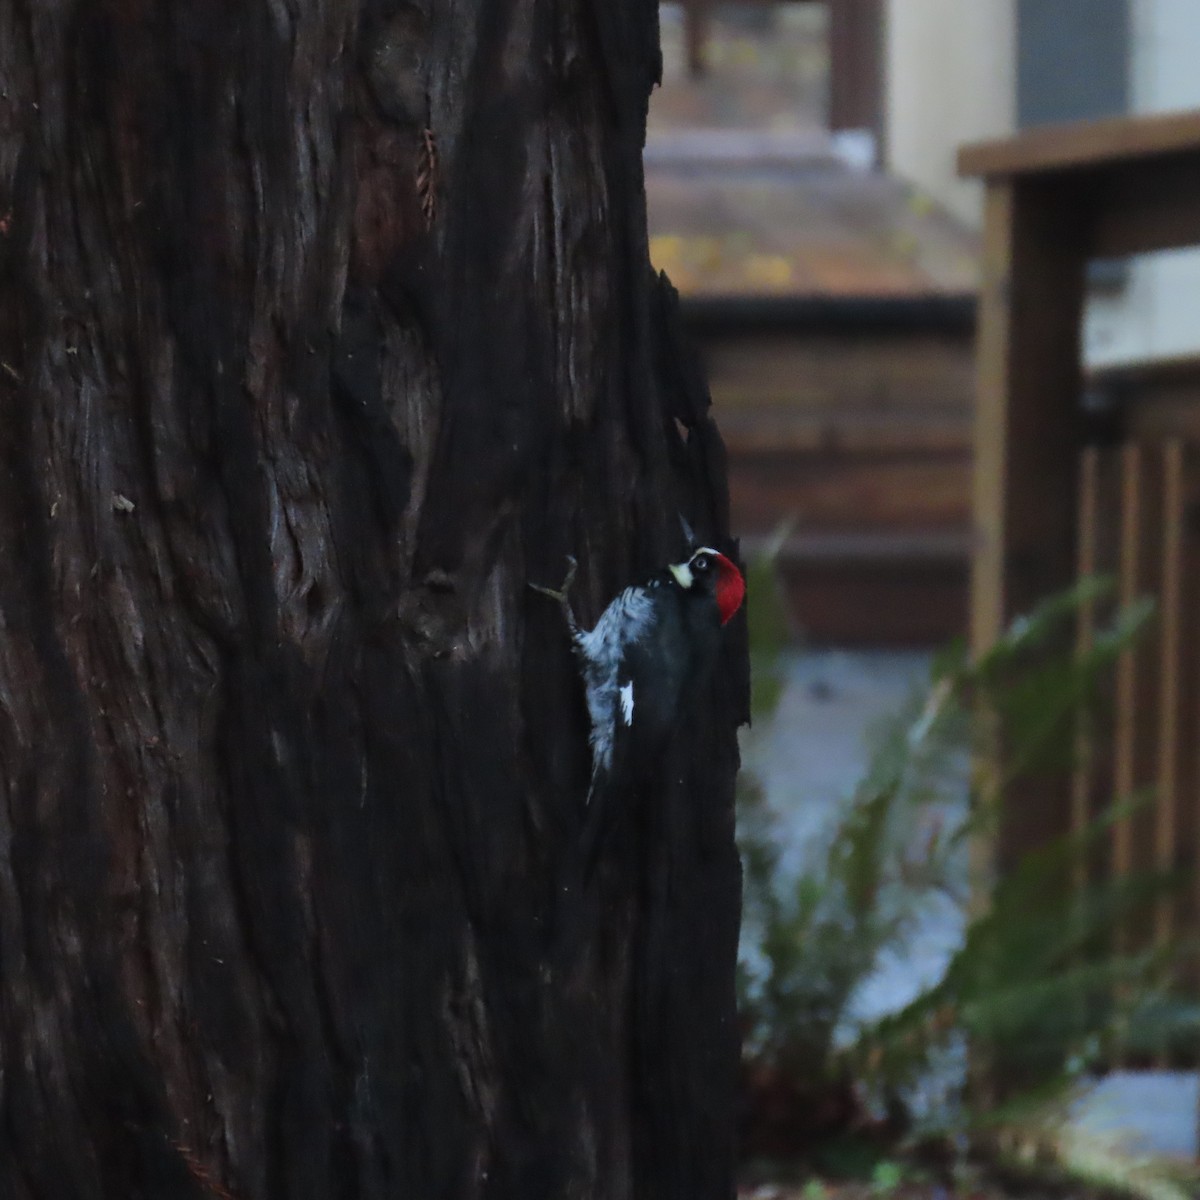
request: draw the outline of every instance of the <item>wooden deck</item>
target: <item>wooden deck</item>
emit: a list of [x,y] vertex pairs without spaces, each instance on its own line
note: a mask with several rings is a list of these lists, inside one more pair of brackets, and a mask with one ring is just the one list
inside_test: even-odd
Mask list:
[[978,281],[978,241],[938,208],[900,181],[879,173],[851,169],[838,159],[828,140],[815,138],[788,162],[784,137],[779,154],[772,154],[769,136],[745,133],[758,144],[755,158],[668,158],[652,139],[647,159],[647,195],[651,226],[651,257],[657,267],[666,271],[685,297],[889,297],[921,299],[928,296],[973,294]]
[[[1200,244],[1200,112],[1041,129],[1006,141],[967,148],[959,155],[962,172],[983,176],[987,188],[984,273],[981,294],[973,502],[974,554],[971,594],[971,635],[976,649],[985,649],[1012,618],[1081,575],[1113,571],[1124,603],[1146,594],[1157,597],[1160,615],[1152,636],[1121,658],[1112,682],[1113,716],[1071,778],[1049,778],[1012,790],[993,850],[1002,869],[1053,837],[1081,828],[1098,804],[1153,788],[1154,803],[1115,824],[1108,863],[1116,876],[1148,868],[1196,870],[1200,819],[1200,764],[1194,738],[1200,703],[1200,648],[1193,616],[1200,593],[1200,531],[1195,518],[1200,498],[1200,378],[1195,363],[1160,364],[1084,377],[1078,342],[1087,264],[1092,258]],[[1200,927],[1200,893],[1193,887],[1162,905],[1151,930],[1138,931],[1138,941]],[[1079,644],[1093,637],[1097,613],[1082,614]]]
[[886,645],[933,644],[965,629],[969,549],[971,393],[976,243],[949,218],[893,179],[848,168],[825,140],[758,135],[743,146],[725,136],[726,153],[681,153],[679,143],[648,147],[647,184],[654,261],[680,289],[686,315],[707,368],[716,414],[728,447],[734,528],[750,553],[784,521],[795,521],[780,560],[798,624],[816,642]]

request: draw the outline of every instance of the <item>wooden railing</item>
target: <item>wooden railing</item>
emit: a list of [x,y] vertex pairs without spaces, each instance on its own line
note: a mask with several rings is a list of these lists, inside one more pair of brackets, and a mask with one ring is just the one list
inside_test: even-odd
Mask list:
[[[830,77],[828,123],[831,130],[876,128],[880,120],[882,55],[882,0],[819,0],[829,7],[829,43]],[[689,73],[695,77],[704,73],[711,11],[715,0],[683,0],[687,62]],[[768,5],[771,0],[725,0],[726,3]]]
[[[961,151],[960,172],[983,177],[985,188],[985,252],[979,315],[973,499],[974,549],[970,603],[972,643],[979,650],[989,646],[1007,622],[1080,575],[1114,572],[1123,601],[1147,594],[1158,597],[1159,615],[1151,636],[1122,658],[1114,675],[1111,724],[1097,731],[1077,772],[1010,796],[995,851],[1001,870],[1030,848],[1084,823],[1100,801],[1153,787],[1155,803],[1115,828],[1103,868],[1120,875],[1145,867],[1200,867],[1200,394],[1200,368],[1193,362],[1158,370],[1158,390],[1133,370],[1089,382],[1114,397],[1101,420],[1083,400],[1080,331],[1088,260],[1200,244],[1200,112],[1043,129]],[[1193,889],[1161,905],[1151,935],[1200,931],[1200,898]],[[1097,614],[1088,612],[1079,623],[1081,645],[1093,636]]]
[[820,645],[939,645],[965,630],[970,476],[973,303],[969,296],[901,296],[871,301],[832,298],[684,305],[684,314],[701,353],[727,452],[732,521],[748,558],[775,539],[782,525],[793,524],[792,532],[778,549],[778,566],[792,613],[807,640]]
[[[1150,804],[1115,825],[1102,868],[1120,877],[1147,870],[1176,871],[1197,867],[1200,850],[1200,619],[1200,524],[1200,444],[1176,437],[1128,441],[1110,448],[1087,447],[1080,459],[1078,566],[1079,575],[1113,575],[1117,581],[1116,603],[1127,605],[1144,596],[1154,596],[1159,607],[1149,633],[1119,659],[1111,684],[1113,704],[1092,729],[1071,783],[1070,825],[1079,830],[1115,796],[1130,797],[1144,791],[1152,793]],[[1136,931],[1140,941],[1197,929],[1200,897],[1192,884],[1161,901],[1151,929]],[[1090,646],[1102,615],[1090,607],[1083,612],[1078,635],[1081,650]]]

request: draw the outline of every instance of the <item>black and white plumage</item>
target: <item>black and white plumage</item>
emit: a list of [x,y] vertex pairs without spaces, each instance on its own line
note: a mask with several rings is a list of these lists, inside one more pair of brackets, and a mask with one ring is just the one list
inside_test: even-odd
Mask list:
[[686,561],[664,568],[642,584],[625,588],[609,603],[592,629],[582,630],[575,619],[567,594],[575,571],[574,560],[561,592],[536,588],[560,601],[581,667],[591,728],[592,773],[585,824],[585,865],[589,871],[615,804],[613,794],[633,789],[645,782],[665,749],[689,699],[712,668],[718,654],[721,629],[741,604],[746,586],[736,566],[716,550],[700,546]]

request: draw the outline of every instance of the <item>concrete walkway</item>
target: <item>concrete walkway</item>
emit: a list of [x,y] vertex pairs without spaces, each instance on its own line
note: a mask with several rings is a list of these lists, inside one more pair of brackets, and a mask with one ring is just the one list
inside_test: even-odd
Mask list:
[[[745,764],[762,779],[770,805],[782,816],[782,869],[792,875],[823,851],[835,829],[845,801],[863,776],[870,752],[872,730],[927,681],[933,658],[922,652],[821,650],[787,655],[784,661],[786,687],[775,717],[750,733],[744,745]],[[1121,1136],[1133,1152],[1166,1154],[1191,1159],[1200,1156],[1197,1134],[1200,1082],[1195,1074],[1172,1072],[1118,1072],[1098,1082],[1077,1102],[1074,1111],[1082,1131]],[[885,956],[852,1002],[852,1021],[868,1021],[899,1008],[940,977],[966,928],[961,908],[938,896],[923,908],[904,946]],[[962,1059],[951,1055],[947,1071],[961,1070]],[[929,1089],[931,1103],[937,1103],[938,1080]]]

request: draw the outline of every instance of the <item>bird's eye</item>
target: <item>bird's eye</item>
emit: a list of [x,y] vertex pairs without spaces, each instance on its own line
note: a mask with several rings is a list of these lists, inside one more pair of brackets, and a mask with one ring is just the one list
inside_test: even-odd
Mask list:
[[711,564],[710,558],[706,555],[699,555],[693,560],[692,565],[694,569],[703,572],[708,570]]

